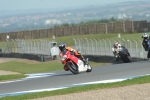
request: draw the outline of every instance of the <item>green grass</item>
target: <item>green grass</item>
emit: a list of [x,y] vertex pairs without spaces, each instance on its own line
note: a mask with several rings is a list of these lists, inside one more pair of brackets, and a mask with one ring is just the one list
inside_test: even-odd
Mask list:
[[24,78],[26,76],[23,74],[16,74],[14,75],[1,75],[0,77],[0,81],[3,81],[16,79]]
[[[46,62],[42,62],[34,64],[24,63],[25,62],[11,61],[3,63],[0,64],[0,70],[12,71],[17,72],[24,74],[36,73],[47,72],[61,70],[63,70],[63,66],[65,66],[60,62],[62,61],[53,60],[55,61]],[[91,61],[89,62],[91,66],[100,66],[108,64],[106,63],[101,63],[91,62]]]
[[145,76],[143,77],[136,78],[134,79],[130,79],[125,81],[112,83],[99,84],[91,85],[81,86],[75,87],[64,89],[52,91],[48,91],[36,93],[28,94],[23,95],[6,97],[0,98],[0,100],[25,100],[39,98],[45,97],[58,95],[62,95],[74,93],[93,90],[99,89],[110,88],[121,87],[131,85],[137,84],[150,83],[150,76]]
[[[25,77],[24,74],[39,73],[44,72],[48,72],[60,70],[63,70],[63,64],[59,61],[56,60],[48,62],[41,62],[32,64],[27,62],[20,62],[16,60],[7,62],[3,63],[0,63],[0,70],[11,71],[18,72],[22,74],[10,75],[4,75],[0,76],[0,81],[9,80],[21,78],[24,78]],[[91,62],[91,61],[89,62],[91,66],[103,66],[107,65],[107,63],[103,63]]]
[[18,72],[23,74],[36,73],[45,72],[58,70],[62,69],[62,65],[63,66],[60,61],[43,62],[32,64],[23,62],[13,61],[8,61],[10,62],[1,63],[0,65],[0,69],[2,70],[6,70]]

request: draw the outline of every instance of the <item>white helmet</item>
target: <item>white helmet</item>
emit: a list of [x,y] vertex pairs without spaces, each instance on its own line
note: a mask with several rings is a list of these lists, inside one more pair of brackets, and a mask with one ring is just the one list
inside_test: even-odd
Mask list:
[[144,33],[142,37],[145,39],[146,39],[150,36],[146,33]]

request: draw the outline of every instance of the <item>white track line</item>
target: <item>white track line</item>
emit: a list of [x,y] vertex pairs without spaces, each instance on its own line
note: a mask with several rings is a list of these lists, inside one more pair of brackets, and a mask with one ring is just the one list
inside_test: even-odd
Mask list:
[[1,97],[10,96],[15,96],[25,94],[39,92],[50,91],[62,89],[73,87],[87,85],[94,84],[107,83],[111,83],[124,81],[128,79],[138,78],[139,77],[146,76],[150,75],[150,74],[145,74],[147,75],[133,76],[126,78],[120,79],[116,79],[106,80],[91,82],[83,83],[68,85],[70,86],[64,86],[53,88],[44,89],[34,90],[25,91],[10,93],[4,94],[0,94],[0,99]]

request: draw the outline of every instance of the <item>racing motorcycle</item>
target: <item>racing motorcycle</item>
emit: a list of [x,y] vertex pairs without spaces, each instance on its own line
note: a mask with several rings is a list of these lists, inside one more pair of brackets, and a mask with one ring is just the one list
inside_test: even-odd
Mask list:
[[118,57],[120,61],[125,63],[132,62],[132,60],[130,54],[127,49],[123,46],[122,45],[119,49]]
[[147,55],[148,60],[150,57],[150,39],[146,39],[145,42],[144,40],[142,44],[146,52],[147,51],[148,52]]
[[149,60],[150,56],[150,40],[147,41],[148,46],[148,50],[147,57]]
[[74,57],[74,53],[73,55],[70,51],[64,50],[62,53],[63,55],[61,59],[61,61],[64,65],[65,68],[69,68],[67,69],[70,70],[73,74],[77,74],[81,72],[91,72],[92,71],[92,67],[90,66],[88,62],[88,58],[86,59],[86,63],[84,66],[84,62],[75,56]]

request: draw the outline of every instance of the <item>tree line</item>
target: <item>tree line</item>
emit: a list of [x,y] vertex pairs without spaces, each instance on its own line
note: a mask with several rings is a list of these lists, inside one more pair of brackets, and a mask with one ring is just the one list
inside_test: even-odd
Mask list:
[[128,18],[124,19],[119,19],[112,17],[110,19],[106,19],[96,20],[92,20],[84,22],[83,21],[78,24],[70,23],[72,24],[66,23],[65,23],[58,25],[54,25],[54,27],[67,27],[76,26],[85,25],[98,24],[108,23],[117,22],[128,21],[132,21]]

